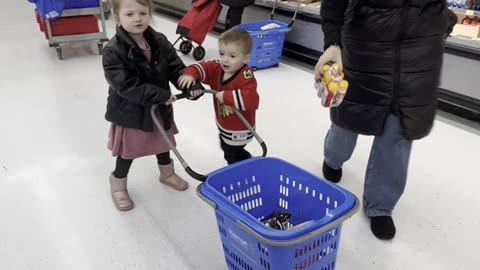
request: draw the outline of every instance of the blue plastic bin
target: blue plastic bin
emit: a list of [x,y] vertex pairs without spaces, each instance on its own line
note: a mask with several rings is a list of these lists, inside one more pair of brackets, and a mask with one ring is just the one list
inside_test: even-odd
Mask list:
[[[358,211],[359,203],[355,195],[339,187],[317,177],[291,164],[277,158],[252,158],[209,174],[205,183],[199,186],[197,192],[200,197],[215,208],[217,223],[228,268],[232,270],[285,270],[302,269],[331,270],[336,269],[336,257],[339,246],[342,222]],[[274,212],[291,212],[289,227],[311,221],[306,225],[293,230],[275,230],[267,227],[259,221]]]
[[[252,69],[261,69],[273,66],[278,66],[281,59],[284,41],[286,33],[290,30],[287,24],[285,23],[273,20],[264,20],[255,22],[238,25],[234,27],[245,30],[251,35],[253,45],[248,64]],[[260,28],[271,23],[275,23],[281,27],[265,30]]]
[[64,9],[71,9],[82,8],[99,7],[100,3],[101,0],[64,0],[65,4]]

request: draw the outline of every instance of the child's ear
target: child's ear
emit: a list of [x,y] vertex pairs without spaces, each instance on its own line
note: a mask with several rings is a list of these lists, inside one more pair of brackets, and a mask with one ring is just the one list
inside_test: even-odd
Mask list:
[[120,23],[118,19],[118,16],[114,14],[113,15],[112,17],[114,21],[117,25],[120,25]]
[[244,62],[244,64],[247,64],[249,62],[250,58],[250,54],[246,54],[248,55],[245,55]]

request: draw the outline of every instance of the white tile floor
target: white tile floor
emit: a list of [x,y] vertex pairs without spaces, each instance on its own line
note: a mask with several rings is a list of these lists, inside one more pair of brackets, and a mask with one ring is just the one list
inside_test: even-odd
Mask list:
[[[60,62],[39,31],[33,16],[33,6],[25,1],[3,0],[0,21],[0,67],[2,71],[0,86],[0,269],[83,269],[176,269],[215,270],[226,269],[212,209],[197,197],[194,190],[198,183],[179,170],[179,174],[189,180],[192,188],[183,193],[172,192],[157,182],[157,170],[153,157],[135,161],[130,175],[132,195],[137,205],[133,211],[121,213],[113,209],[108,192],[107,177],[115,162],[105,147],[109,124],[103,119],[107,90],[101,66],[101,57],[95,54],[95,45],[76,45],[63,49],[66,59]],[[388,270],[424,269],[461,270],[479,269],[478,244],[480,240],[479,158],[480,148],[479,125],[454,121],[443,114],[437,118],[433,132],[425,139],[414,143],[407,189],[394,214],[398,229],[397,237],[391,242],[378,241],[370,234],[368,220],[360,213],[345,222],[338,257],[337,269]],[[257,72],[262,106],[258,113],[258,131],[269,146],[269,155],[282,158],[316,174],[321,174],[323,138],[329,126],[328,110],[321,108],[312,87],[312,72],[283,62],[280,67]],[[176,104],[176,118],[181,132],[178,137],[179,149],[196,170],[207,173],[225,165],[218,147],[210,98],[194,103],[182,100]],[[372,138],[362,137],[352,159],[344,168],[344,179],[341,184],[361,198],[363,178]],[[155,16],[154,28],[165,33],[172,41],[176,38],[174,21]],[[205,44],[208,57],[216,57],[215,36],[210,34]],[[252,143],[251,152],[259,153],[259,147]],[[113,35],[113,24],[109,21],[108,35]],[[191,56],[183,56],[185,63],[192,63]]]

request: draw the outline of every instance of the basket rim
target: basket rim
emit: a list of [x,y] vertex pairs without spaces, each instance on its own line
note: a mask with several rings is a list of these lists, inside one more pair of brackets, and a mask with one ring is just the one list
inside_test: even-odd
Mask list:
[[[260,241],[273,245],[290,246],[305,241],[336,227],[357,212],[360,204],[358,198],[351,192],[343,188],[328,182],[286,161],[277,158],[267,157],[256,157],[229,166],[218,170],[209,174],[206,182],[198,186],[197,191],[198,196],[215,209],[220,211],[234,220],[236,220],[237,226],[256,238]],[[252,162],[257,162],[268,159],[279,161],[289,166],[292,166],[317,179],[325,182],[333,188],[342,193],[345,197],[345,202],[340,206],[329,213],[329,214],[302,227],[291,231],[281,231],[268,228],[265,226],[252,215],[231,201],[219,191],[209,185],[209,180],[213,176],[220,174],[226,170],[245,165]]]

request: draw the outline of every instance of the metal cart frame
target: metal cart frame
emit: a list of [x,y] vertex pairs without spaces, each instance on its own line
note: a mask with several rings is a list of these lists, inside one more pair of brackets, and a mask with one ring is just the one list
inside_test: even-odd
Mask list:
[[108,41],[108,38],[106,32],[105,14],[103,9],[102,0],[98,0],[100,6],[95,7],[72,9],[66,9],[62,11],[61,17],[81,16],[88,15],[96,15],[100,17],[101,21],[102,28],[99,32],[95,33],[80,34],[74,35],[52,36],[52,33],[50,23],[48,19],[45,19],[45,23],[49,42],[49,47],[55,47],[57,52],[58,57],[61,61],[63,58],[62,45],[80,42],[97,42],[99,55],[102,55],[103,51],[103,43]]

